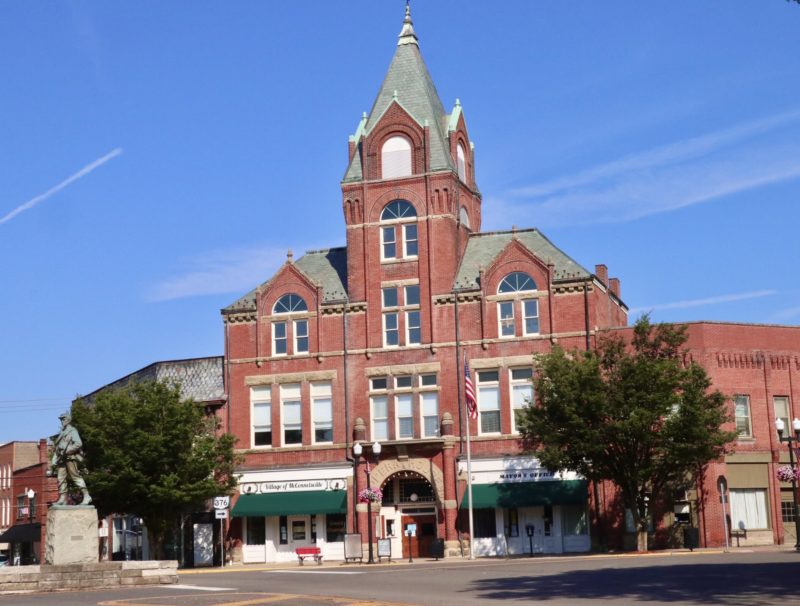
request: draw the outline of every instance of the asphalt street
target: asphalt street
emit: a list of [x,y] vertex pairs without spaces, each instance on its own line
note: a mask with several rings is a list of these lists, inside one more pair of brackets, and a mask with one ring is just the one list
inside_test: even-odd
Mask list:
[[346,565],[331,563],[321,566],[247,567],[181,572],[179,585],[115,590],[6,595],[0,597],[0,605],[31,606],[256,606],[262,604],[313,606],[333,604],[340,606],[517,604],[521,602],[541,602],[548,605],[631,604],[689,604],[751,606],[770,604],[800,604],[800,554],[788,550],[757,552],[704,552],[642,555],[535,558],[503,560],[394,562],[375,565]]

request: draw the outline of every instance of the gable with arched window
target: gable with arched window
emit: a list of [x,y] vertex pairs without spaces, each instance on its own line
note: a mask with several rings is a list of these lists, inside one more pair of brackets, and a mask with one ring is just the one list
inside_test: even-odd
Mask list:
[[536,283],[528,273],[516,271],[508,274],[500,281],[497,292],[500,299],[497,304],[498,328],[498,335],[502,338],[509,338],[520,335],[525,336],[539,333],[539,319],[538,300],[535,296],[537,289]]
[[289,293],[280,297],[273,306],[272,314],[275,318],[272,323],[272,353],[276,356],[309,353],[309,323],[307,317],[296,318],[291,316],[298,314],[307,315],[308,307],[306,301],[298,295],[293,293]]
[[408,176],[412,175],[412,147],[410,142],[405,136],[395,135],[387,139],[383,144],[381,148],[381,175],[383,179],[396,178]]
[[387,260],[404,259],[408,258],[415,259],[418,255],[418,239],[417,216],[416,209],[408,200],[393,200],[386,205],[380,215],[381,229],[381,260]]

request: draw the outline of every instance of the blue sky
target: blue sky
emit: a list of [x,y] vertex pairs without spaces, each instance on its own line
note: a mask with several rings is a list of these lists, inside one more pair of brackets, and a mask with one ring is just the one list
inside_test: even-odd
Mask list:
[[[0,3],[0,383],[0,441],[34,439],[57,432],[57,415],[75,397],[158,360],[222,354],[221,308],[272,274],[290,247],[296,252],[344,243],[339,183],[346,167],[348,136],[371,105],[392,56],[404,13],[402,0],[260,2],[103,2],[93,1]],[[635,315],[649,309],[658,321],[708,320],[800,324],[798,276],[800,205],[800,5],[779,0],[702,0],[581,2],[417,0],[411,6],[420,46],[446,108],[460,98],[476,150],[477,179],[484,197],[484,230],[535,226],[588,269],[601,262],[622,280],[622,296]]]

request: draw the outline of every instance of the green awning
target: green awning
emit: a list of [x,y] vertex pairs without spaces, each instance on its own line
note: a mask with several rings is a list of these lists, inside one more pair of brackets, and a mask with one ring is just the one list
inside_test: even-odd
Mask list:
[[346,491],[339,490],[337,491],[305,491],[241,495],[234,506],[232,513],[232,517],[257,517],[283,515],[303,515],[333,513],[346,513],[347,495]]
[[[587,500],[587,480],[564,480],[560,481],[548,481],[486,484],[472,484],[473,509],[486,508],[508,508],[526,506],[557,505],[584,505]],[[466,508],[468,504],[468,496],[466,490],[460,504],[462,508]]]

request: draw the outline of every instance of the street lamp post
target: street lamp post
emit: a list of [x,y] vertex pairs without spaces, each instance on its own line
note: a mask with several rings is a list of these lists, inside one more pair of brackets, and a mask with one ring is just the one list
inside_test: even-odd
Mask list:
[[792,485],[793,511],[795,520],[796,532],[796,539],[795,550],[800,553],[800,516],[798,510],[797,487],[797,481],[793,443],[795,444],[800,443],[800,419],[796,418],[792,421],[792,426],[794,437],[790,434],[785,437],[783,435],[785,425],[782,419],[776,419],[775,425],[778,435],[779,441],[788,443],[790,461],[790,465],[792,472],[791,487]]
[[35,502],[34,500],[36,495],[35,491],[31,488],[29,488],[26,493],[28,500],[28,505],[29,523],[33,523],[34,510]]
[[[371,509],[371,501],[367,501],[368,517],[368,564],[374,564],[373,535]],[[359,460],[363,453],[363,446],[358,442],[353,445],[353,452],[356,462],[356,467],[358,466]],[[372,451],[375,464],[377,464],[381,450],[381,444],[377,441],[372,444]],[[368,465],[366,472],[367,485],[367,489],[371,494],[371,471]]]

